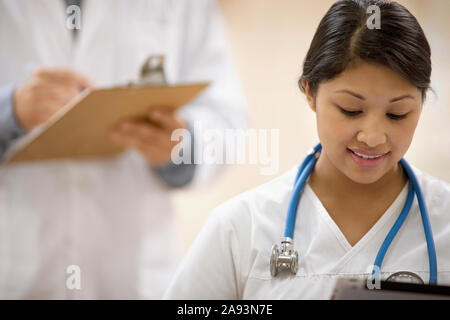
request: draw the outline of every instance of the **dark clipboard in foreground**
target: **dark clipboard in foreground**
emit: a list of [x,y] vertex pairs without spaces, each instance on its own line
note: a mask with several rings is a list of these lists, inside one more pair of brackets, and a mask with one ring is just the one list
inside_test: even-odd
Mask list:
[[450,286],[433,285],[409,283],[386,281],[380,281],[380,289],[368,289],[366,285],[366,280],[354,279],[339,279],[336,285],[332,298],[334,300],[450,300]]

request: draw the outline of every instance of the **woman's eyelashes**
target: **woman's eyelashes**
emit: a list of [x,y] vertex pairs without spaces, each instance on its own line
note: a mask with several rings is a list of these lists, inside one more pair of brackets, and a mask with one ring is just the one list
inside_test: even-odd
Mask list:
[[[343,114],[344,114],[351,117],[355,117],[362,113],[362,111],[350,111],[343,108],[339,106],[337,106]],[[407,114],[400,115],[389,113],[386,114],[390,119],[395,120],[401,120],[405,118],[406,118]]]

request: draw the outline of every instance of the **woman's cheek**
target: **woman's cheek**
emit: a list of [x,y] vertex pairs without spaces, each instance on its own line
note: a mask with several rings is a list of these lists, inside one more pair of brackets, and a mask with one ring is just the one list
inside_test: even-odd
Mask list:
[[391,135],[391,143],[395,145],[396,148],[400,154],[401,158],[407,151],[408,150],[413,138],[414,130],[413,130],[409,127],[400,127],[393,131]]
[[337,113],[330,110],[330,112],[322,114],[319,114],[319,121],[318,125],[319,129],[319,134],[328,139],[331,139],[335,142],[346,142],[347,143],[349,139],[351,139],[354,134],[355,130],[354,121],[353,123],[344,118],[342,115]]
[[397,149],[402,155],[402,156],[406,153],[409,148],[413,138],[418,121],[419,120],[415,118],[411,118],[406,120],[402,123],[395,126],[391,132],[391,138],[390,136],[391,143],[395,145]]

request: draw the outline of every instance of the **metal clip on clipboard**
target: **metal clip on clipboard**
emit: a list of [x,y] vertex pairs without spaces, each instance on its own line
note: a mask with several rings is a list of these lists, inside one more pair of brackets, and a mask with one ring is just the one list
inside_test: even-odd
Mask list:
[[132,85],[139,86],[151,86],[166,85],[167,83],[165,76],[164,69],[164,56],[160,55],[151,55],[146,59],[141,68],[140,77],[137,83],[133,83]]

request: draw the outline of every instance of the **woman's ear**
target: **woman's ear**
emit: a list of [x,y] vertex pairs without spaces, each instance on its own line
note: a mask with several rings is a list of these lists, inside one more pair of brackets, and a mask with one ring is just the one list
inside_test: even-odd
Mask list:
[[304,89],[305,94],[309,105],[311,109],[315,112],[316,112],[315,99],[313,95],[312,94],[307,81],[305,80],[304,79],[301,83]]

